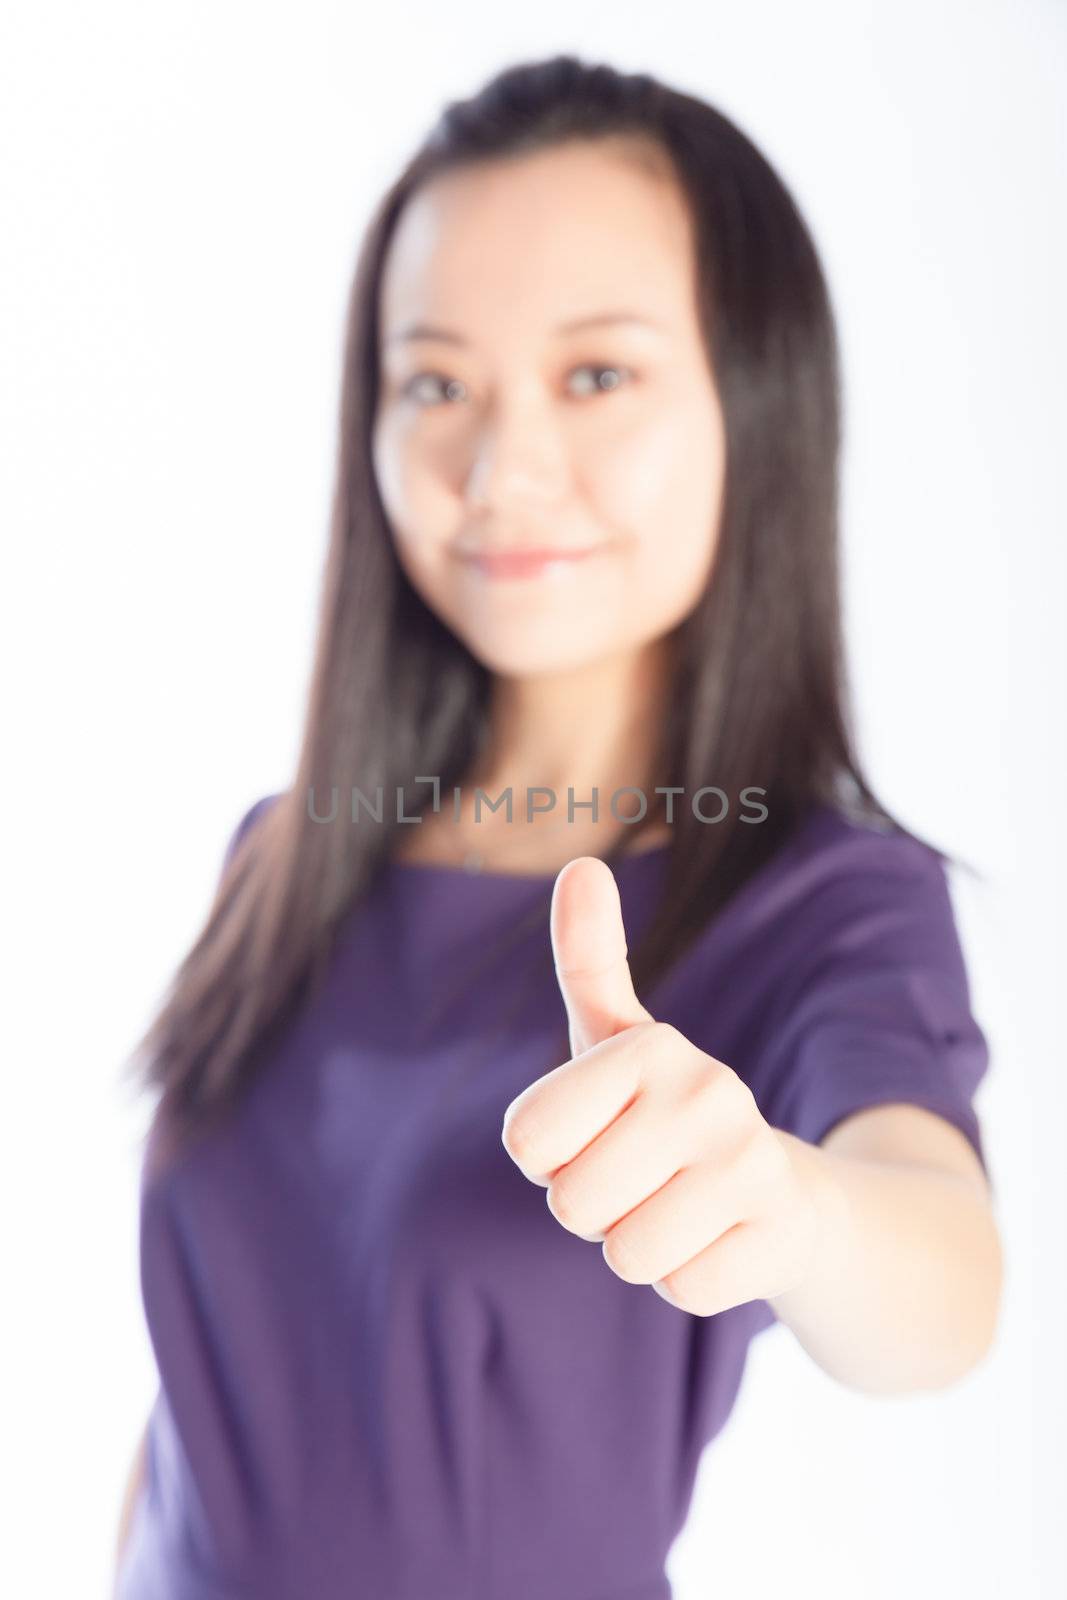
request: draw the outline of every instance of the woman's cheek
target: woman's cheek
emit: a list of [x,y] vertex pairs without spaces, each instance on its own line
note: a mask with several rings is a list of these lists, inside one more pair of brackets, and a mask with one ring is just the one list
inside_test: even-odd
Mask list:
[[633,575],[675,621],[703,590],[712,567],[717,540],[723,471],[714,424],[695,430],[691,409],[663,409],[653,419],[645,418],[627,435],[618,437],[597,464],[597,494],[600,520],[605,528],[621,536],[630,551]]
[[405,569],[430,570],[439,560],[439,548],[443,545],[449,524],[451,500],[445,484],[427,460],[425,446],[411,430],[396,425],[383,428],[375,442],[374,466],[381,497],[392,536]]

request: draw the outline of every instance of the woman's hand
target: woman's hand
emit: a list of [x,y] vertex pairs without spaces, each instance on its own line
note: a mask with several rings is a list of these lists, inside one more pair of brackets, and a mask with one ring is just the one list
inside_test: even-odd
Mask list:
[[813,1265],[821,1206],[812,1167],[795,1155],[797,1143],[765,1122],[748,1087],[732,1069],[699,1049],[672,1025],[655,1021],[638,1001],[631,981],[617,885],[608,865],[594,856],[568,862],[554,884],[550,932],[557,975],[569,1021],[572,1059],[535,1081],[506,1109],[503,1145],[527,1178],[547,1188],[548,1207],[563,1227],[585,1240],[603,1242],[604,1261],[625,1282],[649,1285],[678,1308],[704,1317],[752,1299],[776,1297],[799,1284]]

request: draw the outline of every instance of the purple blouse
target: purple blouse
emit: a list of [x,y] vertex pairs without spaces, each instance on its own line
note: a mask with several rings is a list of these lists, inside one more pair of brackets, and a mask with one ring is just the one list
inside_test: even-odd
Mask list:
[[[552,969],[547,916],[554,877],[483,874],[425,864],[391,863],[343,923],[320,996],[292,1019],[230,1122],[171,1161],[145,1158],[141,1202],[142,1291],[161,1386],[150,1416],[148,1466],[117,1591],[128,1600],[670,1600],[665,1559],[686,1518],[700,1453],[725,1425],[740,1386],[749,1340],[776,1320],[764,1300],[701,1319],[612,1274],[596,1245],[565,1232],[501,1145],[504,1110],[526,1085],[550,1069],[566,1017]],[[925,1106],[959,1127],[986,1165],[972,1096],[988,1065],[986,1039],[975,1021],[944,868],[923,844],[819,808],[745,885],[643,1003],[747,1080],[767,1121],[815,1143],[851,1111],[894,1100]],[[664,845],[615,866],[630,949],[652,910],[668,852]],[[271,798],[247,812],[229,849]]]

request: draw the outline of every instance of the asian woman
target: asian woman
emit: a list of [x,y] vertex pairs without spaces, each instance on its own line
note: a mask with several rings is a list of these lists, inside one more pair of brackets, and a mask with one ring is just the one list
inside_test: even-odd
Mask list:
[[259,798],[234,830],[211,910],[136,1058],[156,1095],[141,1190],[142,1289],[161,1384],[127,1495],[116,1590],[121,1600],[666,1600],[666,1554],[685,1521],[699,1457],[730,1415],[751,1339],[778,1322],[841,1384],[879,1394],[946,1387],[982,1359],[995,1333],[1002,1261],[974,1095],[988,1064],[953,917],[945,854],[889,815],[864,777],[850,725],[838,587],[839,374],[831,306],[811,234],[774,168],[730,119],[654,79],[563,56],[506,69],[470,99],[449,105],[370,219],[355,274],[345,341],[335,499],[305,728],[291,787]]

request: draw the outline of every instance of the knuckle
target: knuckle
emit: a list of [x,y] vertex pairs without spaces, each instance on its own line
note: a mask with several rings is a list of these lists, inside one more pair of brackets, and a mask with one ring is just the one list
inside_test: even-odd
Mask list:
[[700,1072],[689,1088],[692,1108],[698,1116],[712,1119],[718,1126],[730,1109],[730,1093],[725,1073],[713,1069]]
[[642,1283],[651,1281],[642,1268],[638,1253],[634,1250],[632,1241],[617,1228],[609,1233],[603,1242],[602,1251],[606,1263],[617,1276],[630,1283]]
[[683,1270],[672,1277],[671,1290],[683,1310],[696,1317],[707,1318],[729,1308],[732,1302],[718,1294],[714,1281],[702,1281]]
[[571,1232],[578,1233],[585,1231],[580,1199],[573,1184],[564,1175],[554,1179],[547,1187],[546,1198],[550,1210],[560,1225]]
[[727,1069],[723,1075],[722,1089],[738,1112],[747,1116],[757,1109],[754,1093],[750,1087],[740,1075],[731,1069]]
[[685,1275],[678,1269],[658,1280],[676,1304],[679,1309],[690,1312],[694,1310],[685,1282]]
[[688,1043],[683,1034],[671,1023],[657,1019],[647,1024],[650,1042],[657,1053],[669,1054]]
[[518,1114],[506,1126],[503,1138],[504,1145],[511,1157],[520,1165],[528,1165],[535,1152],[537,1141],[537,1130],[528,1118]]
[[742,1078],[729,1067],[721,1066],[719,1070],[704,1075],[698,1084],[695,1093],[698,1106],[714,1119],[716,1126],[732,1129],[746,1129],[756,1122],[756,1102],[752,1091]]

